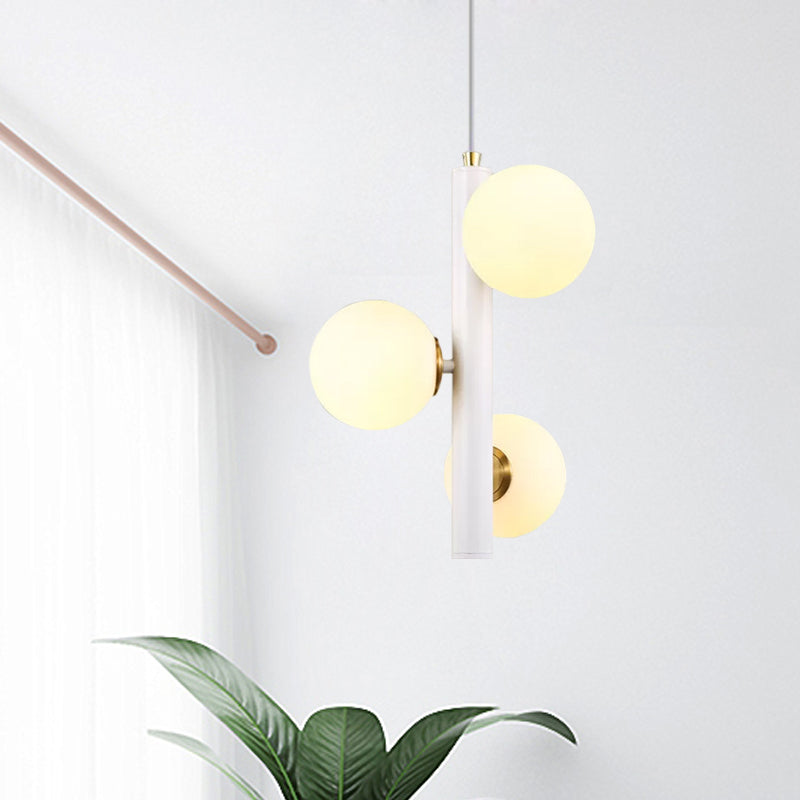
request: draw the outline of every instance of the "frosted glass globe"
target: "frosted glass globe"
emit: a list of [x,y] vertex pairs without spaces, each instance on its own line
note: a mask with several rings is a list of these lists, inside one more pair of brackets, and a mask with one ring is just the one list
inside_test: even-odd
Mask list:
[[375,430],[396,426],[408,420],[423,408],[434,393],[437,373],[437,364],[435,339],[425,324],[416,315],[402,307],[386,301],[364,301],[347,306],[336,313],[326,322],[316,337],[310,353],[310,376],[316,395],[327,411],[341,421],[358,428]]
[[[510,462],[511,474],[510,484],[505,494],[493,503],[493,533],[495,537],[512,538],[531,532],[552,516],[559,504],[564,493],[566,481],[566,467],[560,448],[549,432],[536,422],[518,415],[505,414],[493,416],[493,445],[502,450]],[[445,465],[445,486],[448,496],[452,498],[452,449],[448,454]]]
[[463,247],[470,264],[481,279],[494,289],[519,297],[540,297],[552,294],[564,288],[578,276],[589,260],[595,240],[595,224],[591,208],[581,189],[569,178],[556,170],[536,165],[524,165],[503,170],[488,178],[472,195],[465,211],[463,223]]

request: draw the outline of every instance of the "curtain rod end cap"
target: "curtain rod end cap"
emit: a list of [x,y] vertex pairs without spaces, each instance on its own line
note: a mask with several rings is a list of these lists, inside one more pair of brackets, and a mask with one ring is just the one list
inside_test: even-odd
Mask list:
[[256,343],[256,348],[261,354],[270,355],[276,351],[278,346],[275,338],[268,334],[263,334],[261,340]]

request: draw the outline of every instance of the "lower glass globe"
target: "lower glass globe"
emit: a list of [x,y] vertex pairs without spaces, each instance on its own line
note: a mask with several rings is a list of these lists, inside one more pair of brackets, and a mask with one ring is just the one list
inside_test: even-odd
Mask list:
[[437,358],[435,338],[421,319],[407,309],[387,301],[363,301],[345,307],[332,316],[320,330],[312,346],[309,363],[311,379],[316,395],[328,412],[341,421],[358,428],[375,430],[396,426],[408,420],[423,408],[434,393],[437,376]]
[[588,261],[594,247],[595,225],[591,207],[581,189],[568,177],[553,169],[537,165],[524,165],[503,170],[489,177],[472,195],[465,211],[463,223],[463,245],[468,261],[481,279],[491,287],[510,295],[529,298],[547,296],[564,288],[578,276]]
[[[550,518],[557,508],[564,493],[566,481],[566,467],[560,448],[548,431],[536,422],[518,415],[505,414],[493,416],[493,445],[502,451],[510,462],[511,478],[507,491],[493,503],[493,533],[495,537],[514,538],[533,531]],[[452,449],[448,454],[445,465],[445,486],[448,496],[452,497]]]

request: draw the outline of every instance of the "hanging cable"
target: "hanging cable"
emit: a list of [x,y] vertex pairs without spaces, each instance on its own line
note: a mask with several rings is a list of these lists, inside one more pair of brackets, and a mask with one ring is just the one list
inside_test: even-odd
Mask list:
[[468,104],[468,148],[469,152],[475,151],[474,142],[474,0],[468,0],[469,15],[468,29],[469,27],[468,40],[468,91],[469,95]]

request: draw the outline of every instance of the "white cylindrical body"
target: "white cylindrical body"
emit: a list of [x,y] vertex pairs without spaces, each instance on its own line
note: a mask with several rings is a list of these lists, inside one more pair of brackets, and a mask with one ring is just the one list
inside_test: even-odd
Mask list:
[[452,414],[452,558],[491,558],[493,547],[493,512],[492,297],[492,291],[473,271],[465,256],[462,243],[462,226],[464,211],[472,192],[491,175],[490,170],[480,167],[458,167],[452,172],[452,335],[454,364]]

